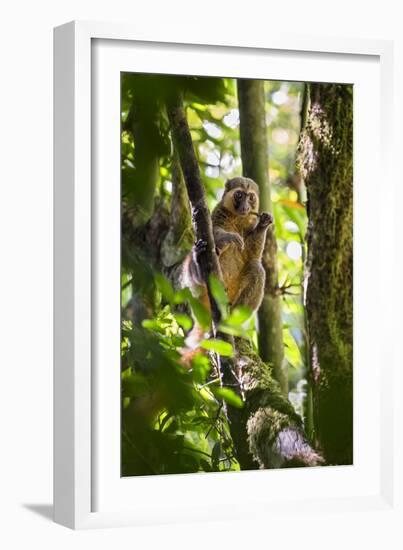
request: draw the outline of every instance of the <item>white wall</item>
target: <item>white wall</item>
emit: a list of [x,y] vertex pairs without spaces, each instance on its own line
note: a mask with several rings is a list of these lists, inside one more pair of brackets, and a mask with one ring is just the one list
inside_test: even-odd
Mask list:
[[[50,514],[52,470],[52,118],[52,27],[72,19],[90,19],[132,22],[152,26],[157,34],[162,26],[192,25],[198,35],[208,26],[234,39],[248,29],[268,30],[285,26],[283,31],[396,39],[396,67],[400,67],[397,97],[403,98],[403,51],[402,20],[398,10],[400,2],[391,0],[375,3],[360,1],[291,0],[280,2],[251,0],[241,3],[214,0],[188,1],[83,0],[29,1],[15,0],[1,6],[1,47],[0,122],[1,140],[0,259],[0,313],[1,317],[0,358],[0,500],[1,512],[0,545],[8,550],[32,545],[45,548],[85,548],[89,544],[97,548],[108,548],[112,545],[150,549],[157,548],[194,548],[249,547],[253,544],[280,545],[284,548],[302,547],[302,541],[309,542],[310,548],[349,549],[359,545],[369,548],[398,548],[397,524],[390,514],[384,514],[382,522],[370,514],[310,517],[302,515],[291,524],[286,517],[268,518],[266,525],[219,525],[125,529],[74,533],[53,524],[27,507],[33,505]],[[396,119],[403,128],[402,111],[399,103]],[[399,196],[395,202],[402,204],[401,185],[397,185]],[[395,177],[402,180],[400,168]]]

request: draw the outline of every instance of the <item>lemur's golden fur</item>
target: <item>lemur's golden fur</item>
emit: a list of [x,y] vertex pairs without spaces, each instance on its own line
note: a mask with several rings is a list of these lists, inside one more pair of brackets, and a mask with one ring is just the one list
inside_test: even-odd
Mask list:
[[[251,178],[237,177],[227,181],[222,199],[212,213],[213,232],[220,265],[226,290],[231,308],[240,305],[248,306],[252,311],[256,311],[260,306],[263,296],[265,280],[265,272],[261,261],[268,226],[273,222],[272,216],[267,213],[258,214],[259,206],[259,190],[257,185]],[[197,262],[198,250],[196,246],[185,262],[183,282],[209,307],[209,303],[206,286],[202,280]],[[195,345],[200,338],[200,329],[196,324],[188,339],[189,346]]]

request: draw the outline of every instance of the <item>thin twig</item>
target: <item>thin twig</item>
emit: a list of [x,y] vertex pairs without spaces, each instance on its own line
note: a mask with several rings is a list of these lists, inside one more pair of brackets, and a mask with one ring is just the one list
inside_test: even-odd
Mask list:
[[212,430],[215,426],[219,418],[223,405],[222,401],[221,403],[220,401],[217,411],[216,416],[211,425],[205,436],[206,440]]

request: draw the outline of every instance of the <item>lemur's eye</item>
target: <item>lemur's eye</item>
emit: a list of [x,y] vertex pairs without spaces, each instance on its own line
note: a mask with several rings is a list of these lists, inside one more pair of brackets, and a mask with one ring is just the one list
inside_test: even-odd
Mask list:
[[235,199],[238,200],[242,199],[243,195],[243,192],[241,191],[236,191],[234,194]]
[[248,198],[249,196],[249,200],[252,204],[254,203],[256,199],[254,193],[249,193]]

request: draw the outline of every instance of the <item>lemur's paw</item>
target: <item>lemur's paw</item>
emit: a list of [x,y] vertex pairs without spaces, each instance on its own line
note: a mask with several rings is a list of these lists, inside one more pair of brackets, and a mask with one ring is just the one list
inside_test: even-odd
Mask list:
[[242,237],[238,234],[237,233],[227,232],[226,234],[221,236],[219,240],[216,243],[219,250],[221,250],[224,248],[229,244],[234,244],[240,248],[242,250],[244,247],[244,241]]
[[263,228],[265,228],[274,223],[274,219],[271,213],[263,212],[260,216],[259,223],[258,225]]
[[195,243],[194,248],[195,255],[198,256],[206,251],[207,247],[207,242],[201,239],[200,239]]

